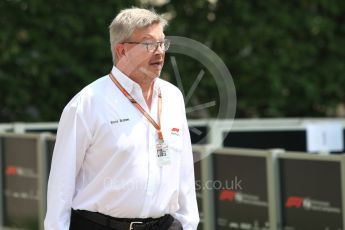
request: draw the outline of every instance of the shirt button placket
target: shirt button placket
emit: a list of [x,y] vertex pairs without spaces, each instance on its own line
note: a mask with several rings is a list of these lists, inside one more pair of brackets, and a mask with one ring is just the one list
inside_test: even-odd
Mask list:
[[155,188],[156,175],[155,171],[156,165],[156,142],[154,132],[155,134],[155,129],[152,128],[150,123],[149,125],[148,130],[148,173],[147,186],[146,195],[144,200],[144,204],[141,216],[148,216],[150,211],[150,206],[152,205]]

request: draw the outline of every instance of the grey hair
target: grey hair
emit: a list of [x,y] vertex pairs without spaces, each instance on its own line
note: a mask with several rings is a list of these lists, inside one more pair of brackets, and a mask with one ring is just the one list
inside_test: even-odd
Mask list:
[[117,16],[113,20],[109,27],[111,49],[113,61],[114,65],[116,61],[116,53],[114,47],[118,44],[130,38],[133,32],[137,28],[143,28],[151,25],[155,23],[158,23],[162,25],[163,29],[167,26],[168,22],[161,15],[157,14],[154,10],[150,10],[146,9],[133,7],[128,9],[121,10]]

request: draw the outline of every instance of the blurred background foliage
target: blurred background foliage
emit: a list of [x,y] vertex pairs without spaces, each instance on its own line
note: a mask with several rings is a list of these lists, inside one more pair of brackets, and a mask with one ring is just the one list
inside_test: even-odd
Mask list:
[[[263,1],[241,0],[196,0],[192,1],[174,0],[150,0],[120,1],[110,0],[94,1],[72,0],[68,1],[56,0],[1,0],[0,7],[0,122],[23,121],[57,121],[66,103],[84,86],[109,72],[112,66],[112,62],[109,43],[108,27],[114,17],[121,9],[133,6],[152,7],[170,19],[170,24],[166,31],[166,35],[182,36],[196,40],[206,45],[219,55],[231,72],[236,87],[237,99],[237,118],[261,117],[334,117],[345,116],[345,48],[345,0],[295,0],[285,1],[267,0]],[[184,61],[177,66],[186,85],[191,85],[200,70],[199,66]],[[208,80],[198,88],[195,98],[217,94],[215,86]],[[165,75],[171,75],[171,68],[165,67]],[[200,116],[212,116],[212,113],[204,113]]]

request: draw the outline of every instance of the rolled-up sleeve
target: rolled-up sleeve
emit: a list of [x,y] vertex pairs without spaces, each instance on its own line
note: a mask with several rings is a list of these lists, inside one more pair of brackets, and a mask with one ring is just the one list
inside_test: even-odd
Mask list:
[[48,183],[47,206],[47,211],[44,223],[45,230],[69,230],[70,218],[73,196],[74,196],[76,179],[79,170],[88,147],[91,142],[91,135],[82,114],[83,110],[77,97],[69,103],[65,108],[62,114],[59,124],[53,155],[52,163]]

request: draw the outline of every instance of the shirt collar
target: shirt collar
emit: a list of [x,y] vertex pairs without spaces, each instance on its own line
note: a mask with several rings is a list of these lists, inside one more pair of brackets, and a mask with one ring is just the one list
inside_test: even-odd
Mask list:
[[[130,93],[131,92],[135,89],[141,89],[140,85],[131,79],[115,66],[113,66],[112,71],[111,71],[114,76],[119,82],[126,90],[126,91]],[[159,89],[159,84],[157,80],[158,79],[155,79],[153,87],[153,93],[156,95],[158,95]]]
[[113,66],[111,73],[113,74],[116,79],[126,91],[130,93],[135,88],[140,88],[140,85],[135,82],[131,79],[115,66]]
[[158,95],[160,89],[159,84],[159,80],[157,77],[154,82],[153,89],[153,94],[154,96]]

